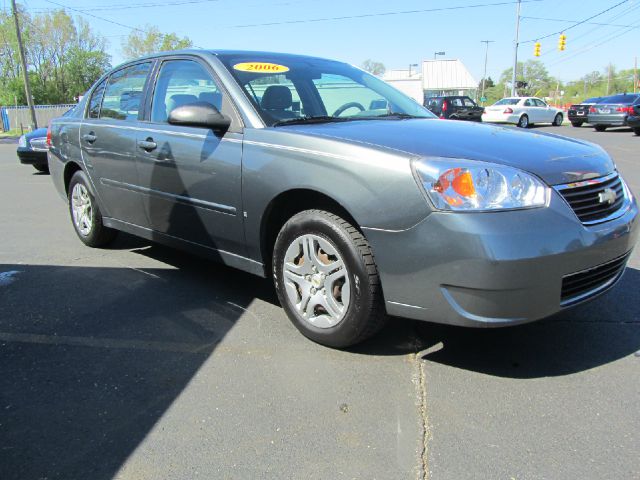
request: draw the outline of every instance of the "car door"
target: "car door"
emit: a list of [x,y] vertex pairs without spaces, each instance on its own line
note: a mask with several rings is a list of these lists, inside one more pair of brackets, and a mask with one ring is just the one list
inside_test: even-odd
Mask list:
[[535,98],[534,101],[535,101],[539,116],[538,122],[547,123],[553,123],[555,116],[555,109],[551,108],[547,103],[540,99]]
[[147,228],[148,222],[143,203],[136,166],[135,155],[136,129],[140,127],[139,116],[141,102],[147,85],[152,62],[148,61],[127,66],[113,73],[93,90],[88,109],[80,127],[80,141],[82,158],[99,197],[104,216]]
[[529,123],[533,124],[539,121],[538,116],[539,112],[538,112],[533,98],[529,98],[523,101],[523,112],[526,113],[529,119]]
[[[230,99],[208,66],[199,60],[181,57],[170,57],[162,61],[157,70],[151,102],[145,114],[146,124],[137,132],[136,147],[138,168],[141,182],[145,189],[144,204],[152,229],[159,234],[176,238],[221,251],[245,255],[242,213],[241,180],[242,137],[242,123]],[[206,101],[231,118],[231,126],[227,132],[215,132],[206,128],[172,125],[168,124],[168,116],[175,107]]]

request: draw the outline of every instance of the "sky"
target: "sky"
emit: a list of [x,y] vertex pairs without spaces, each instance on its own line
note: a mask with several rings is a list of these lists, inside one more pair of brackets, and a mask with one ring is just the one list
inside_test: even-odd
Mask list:
[[[513,62],[516,15],[516,0],[255,0],[116,0],[108,2],[93,0],[18,0],[33,14],[65,5],[69,14],[83,17],[90,22],[94,30],[107,38],[113,65],[123,62],[121,42],[131,30],[127,27],[143,28],[147,25],[156,25],[162,32],[188,36],[197,47],[208,48],[259,50],[305,54],[336,59],[359,65],[366,59],[380,60],[388,69],[407,69],[409,65],[433,58],[434,52],[444,51],[445,55],[437,58],[460,59],[478,81],[483,75],[485,47],[481,40],[492,40],[489,45],[487,74],[496,80]],[[522,0],[521,11],[519,60],[533,59],[533,43],[540,38],[543,61],[551,75],[565,81],[578,78],[594,70],[603,70],[610,61],[620,69],[633,67],[635,56],[640,56],[640,0]],[[567,36],[567,46],[564,52],[557,51],[558,34],[564,29]],[[0,0],[0,7],[9,8],[10,0]],[[575,24],[610,9],[580,25]]]

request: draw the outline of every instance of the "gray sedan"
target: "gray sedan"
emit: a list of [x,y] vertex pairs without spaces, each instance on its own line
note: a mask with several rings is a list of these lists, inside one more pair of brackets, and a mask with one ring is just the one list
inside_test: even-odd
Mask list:
[[627,122],[627,118],[634,113],[634,105],[640,105],[640,95],[636,94],[620,94],[603,98],[596,104],[592,105],[589,109],[588,118],[588,122],[594,126],[595,130],[601,132],[610,127],[617,127],[628,126]]
[[121,65],[97,81],[72,116],[52,121],[49,163],[54,184],[68,204],[75,231],[82,242],[93,247],[107,245],[119,230],[193,252],[254,274],[272,278],[281,303],[294,325],[306,336],[322,344],[341,348],[361,341],[375,333],[389,316],[468,326],[504,326],[536,320],[595,297],[617,283],[638,236],[636,202],[609,155],[593,144],[553,135],[488,125],[442,121],[411,99],[366,72],[340,62],[295,55],[231,51],[181,51],[150,56]]

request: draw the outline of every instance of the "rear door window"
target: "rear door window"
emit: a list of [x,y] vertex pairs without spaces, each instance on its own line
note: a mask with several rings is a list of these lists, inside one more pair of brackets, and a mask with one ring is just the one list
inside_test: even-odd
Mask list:
[[130,66],[113,73],[110,77],[105,90],[101,110],[100,108],[99,118],[108,118],[126,121],[133,121],[137,120],[143,101],[143,92],[151,66],[151,62],[147,62]]
[[103,95],[106,83],[106,78],[93,90],[89,103],[88,118],[99,118],[100,107],[103,99]]
[[463,101],[461,98],[455,97],[456,98],[451,98],[450,101],[451,105],[458,107],[462,107],[463,105]]

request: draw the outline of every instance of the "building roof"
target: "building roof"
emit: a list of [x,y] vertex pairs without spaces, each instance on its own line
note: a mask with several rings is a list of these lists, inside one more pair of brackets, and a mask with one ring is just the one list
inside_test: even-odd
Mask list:
[[471,89],[478,88],[478,83],[460,60],[455,59],[451,60],[424,60],[422,68],[423,78],[423,86],[425,90]]

